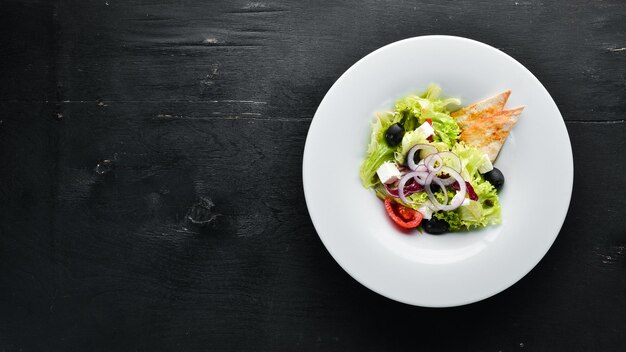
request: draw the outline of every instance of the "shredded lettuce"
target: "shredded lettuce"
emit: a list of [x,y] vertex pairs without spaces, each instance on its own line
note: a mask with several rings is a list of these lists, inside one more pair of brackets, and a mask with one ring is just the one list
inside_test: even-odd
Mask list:
[[501,208],[497,192],[493,185],[480,176],[481,177],[472,184],[483,210],[482,215],[483,219],[487,220],[487,224],[497,224],[501,223]]
[[379,181],[377,177],[376,172],[381,165],[386,161],[389,161],[393,159],[394,149],[389,147],[384,143],[380,143],[369,156],[365,160],[361,166],[360,176],[363,186],[367,188],[371,187],[377,184]]
[[407,198],[410,202],[414,202],[411,204],[403,204],[406,206],[412,208],[416,210],[427,202],[428,202],[428,195],[424,192],[417,192],[419,193],[414,193],[408,196]]
[[432,120],[433,128],[435,131],[434,141],[439,141],[445,143],[451,149],[457,142],[458,137],[461,131],[457,123],[448,113],[438,112],[431,110],[423,111],[421,118],[425,121],[428,119]]
[[476,148],[468,146],[463,142],[459,142],[450,150],[458,156],[462,163],[462,171],[461,176],[467,181],[473,184],[473,183],[478,177],[482,178],[478,170],[484,163],[488,162],[488,160],[483,152]]
[[478,197],[478,201],[470,201],[470,205],[462,206],[453,211],[442,212],[438,212],[433,215],[438,219],[445,220],[449,225],[450,231],[468,230],[475,228],[483,227],[493,224],[499,224],[501,221],[501,208],[495,188],[479,174],[471,183]]
[[449,114],[447,108],[448,105],[460,105],[460,100],[456,98],[440,99],[441,89],[438,85],[430,84],[426,92],[421,95],[410,95],[397,101],[395,105],[395,110],[402,118],[406,130],[413,130],[423,124],[428,119],[432,120],[435,131],[434,141],[443,142],[450,148],[455,144],[460,133],[460,129],[457,123]]
[[392,160],[396,148],[389,147],[386,142],[384,135],[387,128],[393,124],[398,122],[400,118],[398,114],[387,112],[377,114],[375,119],[372,123],[372,131],[368,148],[368,155],[362,164],[360,170],[360,176],[363,186],[367,188],[374,186],[379,181],[376,176],[376,172],[381,165],[386,161]]

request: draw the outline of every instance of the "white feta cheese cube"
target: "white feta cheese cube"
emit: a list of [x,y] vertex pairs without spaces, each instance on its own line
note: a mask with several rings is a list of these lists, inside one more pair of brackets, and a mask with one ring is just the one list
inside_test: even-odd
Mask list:
[[483,160],[484,162],[480,165],[478,169],[481,174],[483,174],[493,170],[493,166],[488,156],[489,155],[484,154],[483,156]]
[[470,200],[469,198],[465,198],[463,201],[462,205],[460,206],[466,206],[470,205]]
[[421,213],[424,219],[430,220],[432,217],[433,212],[432,209],[429,208],[427,204],[425,204],[423,205],[416,210]]
[[380,179],[382,183],[387,184],[392,183],[396,181],[401,177],[401,173],[398,169],[395,163],[389,162],[385,162],[377,169],[377,174]]
[[427,122],[425,122],[420,126],[416,129],[422,132],[425,138],[427,138],[430,136],[434,135],[434,130],[431,125]]

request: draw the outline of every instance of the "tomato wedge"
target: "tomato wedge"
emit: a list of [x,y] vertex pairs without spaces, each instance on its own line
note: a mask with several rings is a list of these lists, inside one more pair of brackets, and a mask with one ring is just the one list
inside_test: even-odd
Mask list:
[[391,198],[386,198],[384,202],[386,211],[389,216],[398,226],[408,229],[417,227],[421,222],[423,217],[421,213],[415,210],[393,202]]

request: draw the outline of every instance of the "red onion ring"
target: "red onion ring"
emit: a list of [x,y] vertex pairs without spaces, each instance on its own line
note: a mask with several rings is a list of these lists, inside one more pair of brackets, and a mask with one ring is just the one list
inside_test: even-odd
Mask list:
[[[409,151],[407,155],[407,164],[410,171],[403,168],[400,180],[396,182],[397,187],[393,188],[389,185],[384,185],[388,194],[394,197],[398,197],[406,204],[416,204],[407,199],[407,196],[425,190],[429,199],[427,206],[433,210],[438,210],[449,211],[456,209],[462,205],[466,195],[472,200],[478,200],[476,193],[470,183],[464,180],[460,174],[462,170],[462,163],[459,157],[450,151],[438,152],[434,146],[425,144],[416,144]],[[432,151],[432,153],[419,163],[415,164],[415,153],[422,149]],[[444,191],[444,200],[443,204],[438,201],[435,196],[431,186],[434,184],[438,186]],[[457,191],[448,204],[449,198],[446,190],[446,186],[451,186]],[[453,166],[448,166],[444,165],[443,157],[449,158],[455,161]]]
[[[408,173],[401,178],[398,184],[398,195],[401,200],[406,204],[414,204],[417,202],[411,202],[405,197],[409,194],[405,194],[405,187],[408,181],[411,179],[415,178],[420,172],[413,171]],[[416,180],[416,184],[420,184]]]
[[428,173],[428,167],[427,169],[426,165],[422,164],[418,164],[415,170],[414,171],[424,172]]
[[430,150],[434,153],[438,152],[437,148],[431,145],[425,144],[415,144],[409,151],[407,155],[407,166],[412,170],[416,170],[417,165],[415,162],[415,153],[419,150],[423,149],[424,150]]
[[455,178],[453,178],[446,174],[447,175],[438,176],[438,177],[442,182],[445,186],[449,186],[457,182]]
[[[435,154],[431,154],[424,159],[424,163],[428,169],[428,171],[432,173],[434,172],[435,173],[439,171],[443,165],[443,160],[439,154],[440,153],[433,153]],[[439,163],[439,167],[435,168],[434,166],[438,161]]]
[[415,181],[419,184],[423,186],[426,178],[427,177],[429,173],[427,167],[423,164],[419,164],[416,169],[415,172],[417,173],[415,177]]
[[[448,200],[446,191],[441,180],[437,175],[437,172],[431,172],[426,179],[425,188],[430,201],[437,210],[450,211],[456,209],[462,205],[467,190],[465,182],[461,175],[453,169],[443,165],[440,169],[441,172],[445,172],[458,182],[459,186],[459,190],[451,200],[450,204],[447,204]],[[444,191],[445,199],[444,204],[441,204],[434,195],[431,189],[432,182],[434,182],[440,186]]]

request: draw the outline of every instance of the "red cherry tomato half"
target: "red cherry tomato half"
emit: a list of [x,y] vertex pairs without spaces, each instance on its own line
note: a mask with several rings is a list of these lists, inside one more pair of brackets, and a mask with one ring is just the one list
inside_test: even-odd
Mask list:
[[408,229],[417,227],[421,222],[423,217],[422,214],[415,210],[393,202],[391,198],[386,198],[384,202],[387,213],[392,220],[400,227]]

